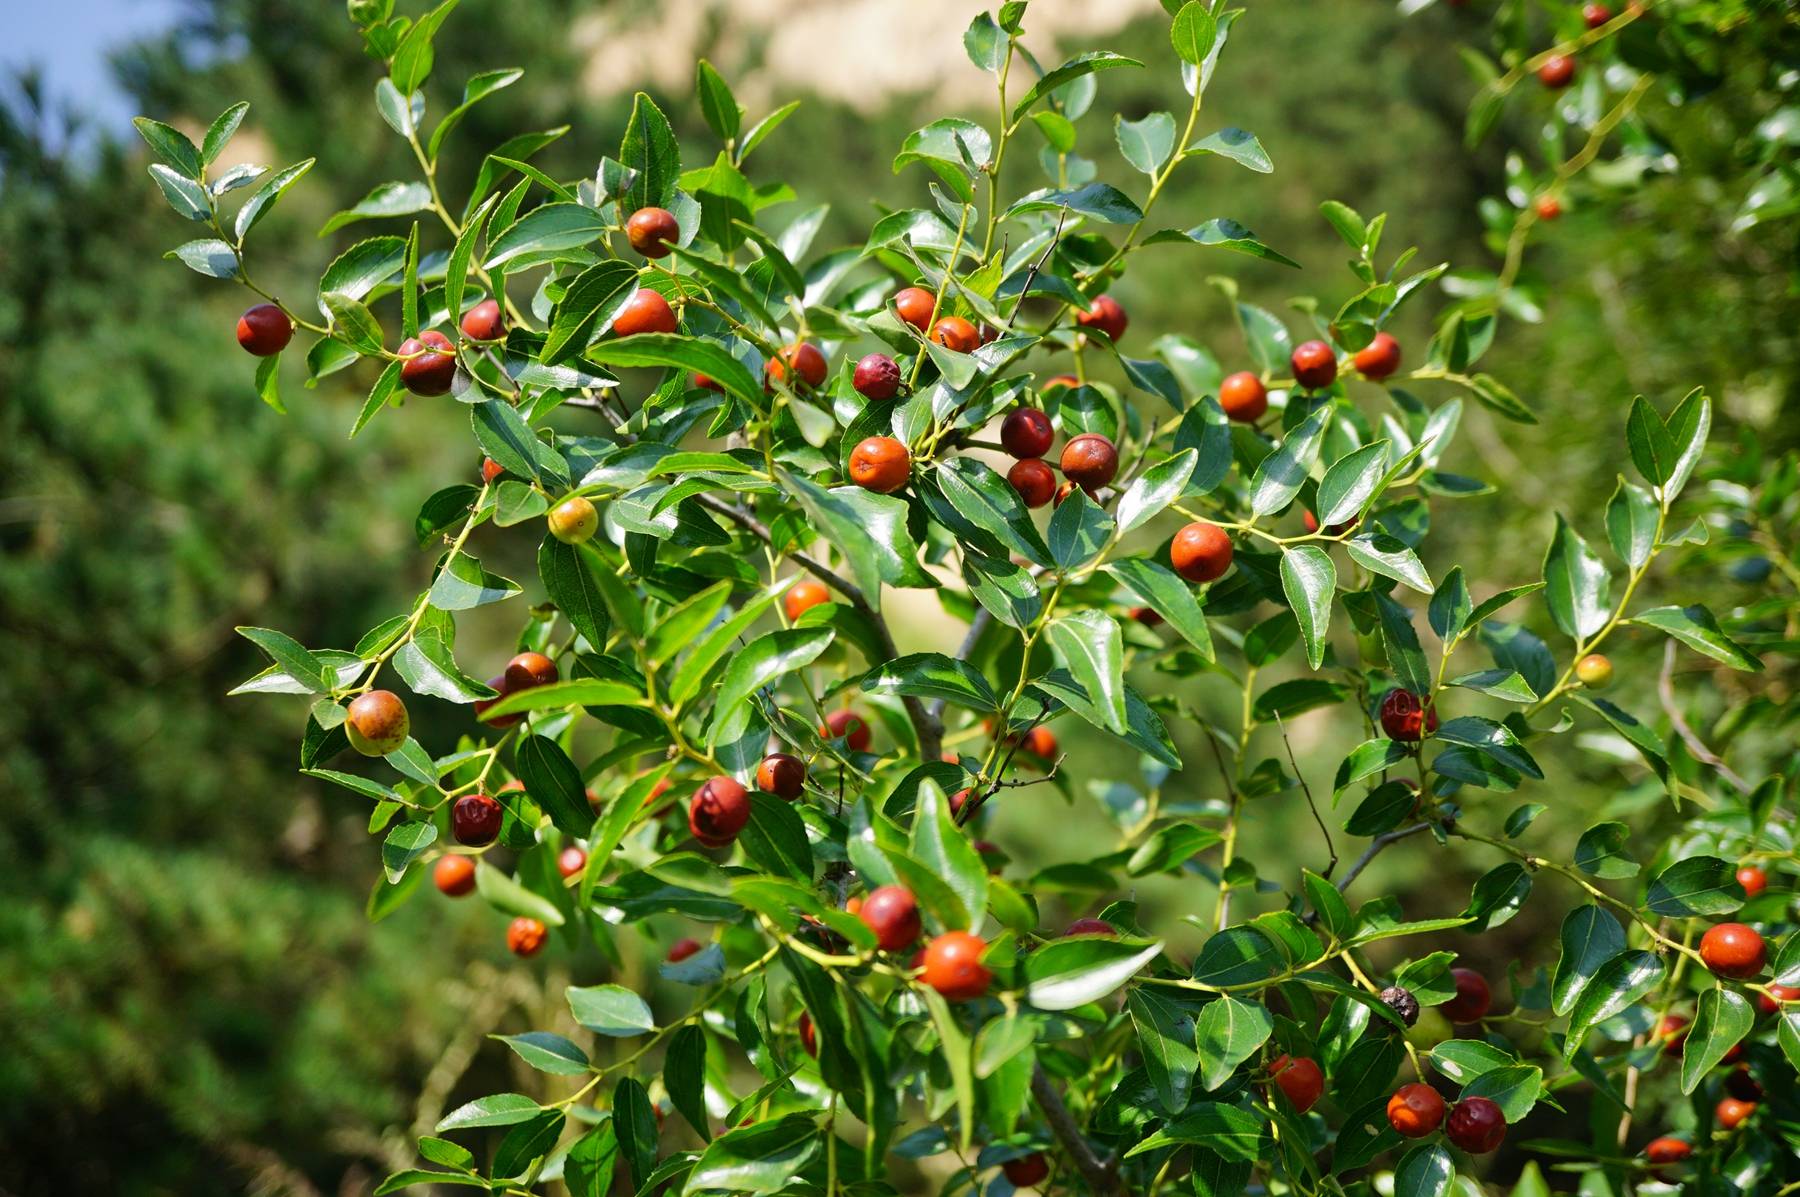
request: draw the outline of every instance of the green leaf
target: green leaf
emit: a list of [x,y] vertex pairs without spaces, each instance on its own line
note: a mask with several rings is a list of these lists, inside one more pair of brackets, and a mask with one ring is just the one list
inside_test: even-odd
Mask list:
[[1185,242],[1208,247],[1225,249],[1299,269],[1299,263],[1275,250],[1263,242],[1248,228],[1236,220],[1225,218],[1214,218],[1186,230],[1163,229],[1146,238],[1144,244]]
[[234,233],[240,245],[250,230],[266,213],[284,192],[308,172],[316,160],[309,158],[293,166],[288,167],[266,180],[251,196],[239,210],[234,222]]
[[1354,919],[1341,893],[1336,886],[1324,878],[1307,870],[1302,870],[1302,881],[1307,900],[1318,914],[1326,931],[1335,938],[1347,938],[1354,930]]
[[433,203],[429,189],[423,182],[388,182],[377,185],[364,198],[351,208],[340,211],[331,217],[320,230],[318,236],[323,237],[347,225],[364,219],[400,216],[430,210]]
[[1207,661],[1214,659],[1213,646],[1201,608],[1192,587],[1167,567],[1150,558],[1131,558],[1110,563],[1102,567],[1135,596],[1157,613]]
[[[586,797],[586,791],[581,772],[555,740],[543,735],[529,735],[518,741],[515,753],[516,769],[530,796],[564,834],[582,839],[591,833],[595,821],[593,810]],[[583,681],[560,683],[564,686],[581,686]]]
[[535,208],[489,241],[486,266],[490,270],[527,255],[547,255],[583,247],[603,236],[608,226],[607,219],[597,210],[577,203],[550,203]]
[[1101,611],[1087,610],[1056,619],[1047,626],[1047,637],[1058,658],[1109,719],[1108,729],[1122,733],[1127,725],[1123,673],[1123,648],[1121,632],[1115,621]]
[[1465,675],[1446,681],[1444,685],[1468,689],[1510,702],[1525,703],[1535,702],[1539,696],[1515,669],[1491,669]]
[[420,821],[397,824],[384,839],[382,850],[383,866],[390,884],[398,884],[408,867],[429,849],[437,838],[437,828],[430,822]]
[[1075,569],[1099,556],[1111,539],[1114,531],[1114,518],[1078,489],[1057,505],[1051,519],[1047,539],[1051,555],[1058,568],[1065,571]]
[[134,117],[133,125],[155,154],[181,175],[189,179],[198,180],[201,174],[202,160],[201,153],[186,135],[171,126],[146,117]]
[[1028,213],[1064,209],[1105,223],[1128,224],[1143,219],[1143,213],[1134,201],[1116,188],[1104,183],[1094,182],[1077,188],[1067,189],[1047,189],[1033,192],[1015,202],[1004,214],[1008,218]]
[[1633,398],[1627,421],[1627,435],[1630,454],[1639,473],[1654,486],[1661,486],[1673,476],[1678,455],[1674,442],[1661,417],[1642,395]]
[[308,693],[328,693],[331,689],[331,679],[315,655],[293,638],[272,629],[241,626],[235,629],[237,633],[258,646],[290,678]]
[[[620,162],[637,173],[625,196],[625,214],[649,206],[668,207],[674,200],[681,169],[679,145],[666,117],[647,94],[640,92],[635,95],[631,114],[624,134],[620,152]],[[747,156],[750,148],[747,137],[743,155]]]
[[1655,500],[1647,491],[1628,482],[1620,475],[1614,493],[1606,506],[1605,519],[1609,542],[1617,555],[1633,570],[1648,561],[1654,549],[1659,513]]
[[1508,768],[1538,780],[1543,780],[1543,772],[1512,730],[1505,725],[1484,717],[1464,716],[1444,723],[1436,735],[1440,740],[1473,748]]
[[564,490],[570,481],[567,463],[551,447],[542,441],[516,409],[504,399],[492,398],[482,402],[470,404],[470,418],[474,437],[483,452],[503,467],[505,471],[518,477],[536,479],[548,489]]
[[642,367],[665,366],[706,374],[732,395],[756,410],[762,410],[767,402],[760,385],[744,366],[720,344],[679,334],[639,333],[630,337],[607,340],[590,346],[585,353],[586,359],[602,366]]
[[1406,1152],[1395,1166],[1393,1181],[1393,1197],[1448,1197],[1455,1181],[1455,1166],[1448,1150],[1441,1144],[1434,1142],[1415,1145]]
[[538,551],[538,569],[549,599],[596,652],[605,646],[610,629],[610,618],[596,573],[605,567],[594,548],[567,544],[547,535]]
[[1671,864],[1650,881],[1646,893],[1646,906],[1651,913],[1675,918],[1732,913],[1743,905],[1745,894],[1735,877],[1735,865],[1725,860],[1707,854],[1687,858]]
[[737,708],[762,687],[778,683],[785,676],[811,663],[832,643],[837,632],[827,625],[780,630],[764,634],[734,656],[722,679],[716,696],[709,743],[716,743],[730,718],[735,717]]
[[956,512],[980,529],[994,535],[1005,548],[1020,554],[1036,565],[1049,568],[1053,562],[1016,490],[999,474],[984,463],[972,457],[955,457],[941,463],[935,476],[945,498]]
[[538,919],[547,926],[562,926],[567,921],[560,908],[548,899],[529,889],[500,869],[485,862],[478,865],[476,876],[477,892],[483,899],[498,910],[511,914]]
[[1658,629],[1705,656],[1741,671],[1760,672],[1763,667],[1761,661],[1725,634],[1714,616],[1706,607],[1697,604],[1685,607],[1665,606],[1637,613],[1624,622],[1631,624]]
[[1114,510],[1120,536],[1150,521],[1181,495],[1198,462],[1198,453],[1192,449],[1186,449],[1147,470],[1134,481],[1119,498]]
[[1038,1009],[1056,1011],[1073,1009],[1100,999],[1115,991],[1163,951],[1161,942],[1119,938],[1079,937],[1058,939],[1041,946],[1024,959],[1028,985],[1027,1000]]
[[1632,950],[1619,953],[1601,965],[1573,1003],[1570,1013],[1567,1051],[1573,1053],[1584,1040],[1589,1029],[1621,1012],[1661,982],[1665,969],[1663,962],[1651,952]]
[[1610,575],[1604,564],[1583,539],[1559,513],[1554,534],[1543,565],[1546,604],[1557,627],[1577,642],[1585,642],[1603,628],[1611,617]]
[[149,166],[149,172],[172,208],[185,219],[198,222],[210,221],[212,209],[207,194],[200,184],[165,165],[158,163]]
[[554,1075],[579,1075],[588,1071],[590,1066],[588,1056],[580,1047],[563,1036],[554,1033],[537,1031],[514,1035],[500,1035],[490,1036],[509,1046],[526,1064],[539,1071]]
[[[164,257],[180,260],[194,271],[209,277],[227,280],[236,278],[239,271],[238,261],[230,246],[223,241],[214,238],[190,241],[168,252]],[[273,361],[272,357],[264,360],[263,366]]]
[[1187,1107],[1194,1077],[1199,1068],[1199,1057],[1194,1044],[1194,1016],[1187,1006],[1170,999],[1147,986],[1137,986],[1127,993],[1127,1006],[1138,1040],[1143,1060],[1164,1111],[1178,1113]]
[[415,693],[441,698],[447,701],[464,704],[495,697],[495,691],[465,674],[456,663],[452,650],[438,629],[426,627],[422,629],[397,651],[393,659],[396,670]]
[[1418,696],[1430,694],[1432,679],[1409,610],[1386,595],[1377,594],[1376,605],[1389,664],[1403,688]]
[[1202,1084],[1207,1091],[1216,1090],[1229,1080],[1239,1065],[1256,1053],[1273,1031],[1274,1021],[1268,1010],[1260,1004],[1240,999],[1226,994],[1204,1006],[1195,1020],[1194,1034],[1196,1051],[1200,1061]]
[[1204,984],[1217,987],[1247,986],[1267,980],[1286,964],[1286,957],[1267,936],[1254,928],[1241,926],[1231,928],[1210,937],[1203,946],[1193,966],[1193,979]]
[[1318,457],[1325,430],[1333,411],[1329,404],[1318,408],[1288,434],[1279,448],[1263,460],[1251,481],[1249,495],[1252,511],[1258,518],[1283,510],[1297,494]]
[[999,71],[1006,60],[1009,39],[1007,33],[986,11],[977,14],[963,35],[963,41],[966,52],[972,63],[980,69],[992,73]]
[[373,1190],[375,1197],[383,1197],[387,1194],[394,1193],[419,1184],[439,1184],[466,1187],[488,1188],[487,1181],[478,1176],[421,1169],[405,1169],[388,1176]]
[[1153,178],[1158,174],[1174,151],[1177,132],[1174,117],[1166,112],[1153,112],[1138,120],[1129,122],[1121,116],[1115,116],[1115,135],[1122,155],[1133,168]]
[[520,593],[522,588],[510,580],[486,571],[476,559],[464,553],[459,553],[449,559],[431,587],[429,594],[429,604],[443,611],[459,611],[506,600]]
[[382,352],[384,336],[378,321],[368,307],[359,301],[328,292],[323,298],[323,303],[331,317],[333,335],[366,357],[378,355]]
[[1141,67],[1143,62],[1111,52],[1098,51],[1081,54],[1065,62],[1036,81],[1014,106],[1009,120],[1015,123],[1042,98],[1075,79],[1100,71],[1125,67]]
[[1669,479],[1663,490],[1665,501],[1671,502],[1684,488],[1699,462],[1710,432],[1712,417],[1712,402],[1699,388],[1695,388],[1677,405],[1666,424],[1675,447],[1679,455]]
[[1382,440],[1351,452],[1338,459],[1326,472],[1318,488],[1316,516],[1321,528],[1347,522],[1360,514],[1375,497],[1384,474],[1390,441]]
[[637,993],[620,985],[608,984],[596,986],[567,988],[566,997],[575,1021],[593,1032],[612,1037],[630,1037],[655,1030],[654,1018],[648,1006]]
[[535,1116],[542,1109],[536,1101],[521,1094],[505,1093],[480,1098],[457,1108],[440,1120],[434,1129],[440,1134],[452,1130],[511,1125],[517,1124]]
[[401,37],[390,64],[390,77],[400,93],[409,95],[420,87],[429,75],[433,64],[432,40],[438,29],[457,5],[458,0],[445,0],[418,20]]
[[742,111],[725,79],[706,59],[700,59],[697,65],[696,76],[696,94],[706,123],[721,140],[729,141],[736,138],[741,126]]
[[1430,594],[1435,591],[1431,580],[1412,548],[1397,538],[1382,532],[1358,534],[1345,543],[1346,550],[1355,561],[1374,572],[1394,579],[1421,593]]
[[1175,14],[1171,27],[1171,42],[1178,56],[1191,65],[1200,66],[1211,52],[1218,36],[1217,21],[1202,0],[1189,0]]
[[1750,1033],[1755,1023],[1756,1013],[1750,1002],[1740,993],[1722,986],[1715,986],[1702,993],[1698,999],[1695,1016],[1684,1043],[1681,1070],[1681,1089],[1684,1094],[1692,1094],[1709,1072],[1719,1064],[1727,1053]]
[[988,878],[986,865],[967,834],[957,825],[941,788],[929,779],[919,786],[909,844],[911,857],[944,882],[960,901],[969,925],[948,927],[947,930],[967,930],[979,924],[987,904]]
[[1227,1160],[1253,1162],[1259,1158],[1264,1124],[1257,1116],[1238,1106],[1218,1102],[1195,1105],[1181,1116],[1139,1142],[1124,1154],[1127,1158],[1178,1144],[1187,1144],[1201,1147]]
[[1322,665],[1336,584],[1336,571],[1331,559],[1323,549],[1313,545],[1301,545],[1282,550],[1280,573],[1284,593],[1296,617],[1306,648],[1309,666],[1316,671]]
[[1006,559],[991,557],[964,544],[961,565],[962,578],[978,602],[996,619],[1008,626],[1022,629],[1032,624],[1042,612],[1043,602],[1040,590],[1029,569]]
[[930,698],[938,698],[980,711],[997,712],[1001,704],[985,677],[966,662],[935,653],[919,653],[901,657],[866,674],[861,681],[862,688],[869,693],[890,693]]
[[1226,127],[1202,139],[1190,148],[1189,153],[1209,153],[1225,157],[1259,173],[1272,173],[1273,165],[1267,152],[1253,133],[1237,127]]
[[823,1147],[825,1134],[810,1113],[796,1113],[730,1130],[713,1140],[694,1163],[683,1192],[720,1191],[747,1194],[786,1192],[791,1179],[802,1172]]
[[324,298],[329,295],[360,301],[378,286],[388,281],[403,270],[406,255],[407,239],[396,236],[381,236],[363,240],[349,248],[329,265],[321,277],[318,288],[321,311],[330,314]]
[[1466,584],[1461,566],[1453,566],[1433,595],[1429,607],[1429,624],[1446,647],[1456,643],[1470,624],[1472,609],[1472,599]]
[[1576,867],[1593,876],[1612,879],[1635,876],[1641,866],[1624,850],[1630,831],[1624,823],[1604,822],[1584,830],[1576,846],[1573,861]]
[[606,331],[620,312],[638,291],[638,273],[623,261],[609,260],[598,263],[584,271],[570,283],[552,316],[547,337],[540,356],[543,365],[555,365],[581,353],[594,337]]

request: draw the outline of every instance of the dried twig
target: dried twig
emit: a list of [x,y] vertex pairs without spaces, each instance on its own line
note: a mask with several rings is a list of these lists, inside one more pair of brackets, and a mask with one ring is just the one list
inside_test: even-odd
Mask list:
[[1310,788],[1298,764],[1283,721],[1277,712],[1276,722],[1296,777],[1299,781],[1307,800],[1310,811],[1324,838],[1329,856],[1328,864],[1321,875],[1326,879],[1330,878],[1338,862],[1338,857],[1328,829],[1320,814]]
[[1673,688],[1672,677],[1677,654],[1675,640],[1665,642],[1664,658],[1658,681],[1658,692],[1661,705],[1675,730],[1696,760],[1711,767],[1743,794],[1749,794],[1753,787],[1725,763],[1723,759],[1711,750],[1692,729],[1680,711]]

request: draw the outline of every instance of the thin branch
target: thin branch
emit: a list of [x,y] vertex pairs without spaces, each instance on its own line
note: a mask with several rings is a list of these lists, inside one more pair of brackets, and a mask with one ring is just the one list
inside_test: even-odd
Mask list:
[[1346,890],[1379,853],[1392,844],[1429,829],[1430,823],[1420,823],[1411,826],[1384,833],[1376,837],[1370,845],[1346,873],[1343,879],[1337,886],[1340,892]]
[[1034,1065],[1031,1089],[1053,1133],[1095,1193],[1105,1197],[1120,1193],[1116,1161],[1110,1158],[1103,1160],[1096,1155],[1064,1103],[1058,1090],[1040,1065]]
[[[880,650],[889,661],[900,655],[885,618],[873,607],[861,588],[803,552],[791,551],[785,554],[800,567],[837,590],[868,618],[876,633]],[[917,737],[922,761],[935,761],[941,753],[941,723],[916,697],[908,695],[902,700]],[[702,507],[728,518],[766,543],[773,545],[772,532],[750,512],[702,493],[694,497]]]
[[1285,729],[1285,723],[1277,712],[1276,717],[1277,725],[1296,777],[1299,781],[1307,800],[1310,811],[1324,838],[1329,856],[1329,862],[1321,875],[1328,880],[1338,864],[1338,857],[1328,829],[1319,812],[1309,786],[1297,762],[1291,742]]
[[1665,642],[1664,658],[1658,681],[1658,692],[1661,705],[1675,730],[1696,760],[1711,767],[1743,794],[1749,794],[1754,788],[1726,764],[1724,760],[1710,749],[1693,730],[1679,710],[1673,688],[1672,678],[1676,657],[1676,642],[1672,639]]

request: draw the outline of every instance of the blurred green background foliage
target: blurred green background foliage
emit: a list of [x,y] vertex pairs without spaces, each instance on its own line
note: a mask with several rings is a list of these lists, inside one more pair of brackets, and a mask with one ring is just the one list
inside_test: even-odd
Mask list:
[[[8,782],[0,877],[0,1191],[38,1193],[360,1192],[409,1154],[419,1088],[439,1104],[512,1066],[478,1036],[525,1025],[515,1007],[545,1005],[531,965],[508,960],[493,913],[422,897],[373,926],[363,916],[378,849],[362,828],[367,804],[294,773],[299,704],[223,697],[262,663],[232,626],[265,623],[315,645],[347,644],[418,587],[430,565],[410,535],[418,501],[474,467],[454,404],[414,401],[352,442],[345,437],[370,380],[353,371],[306,391],[290,362],[284,417],[261,404],[230,330],[244,300],[158,257],[177,237],[136,142],[106,130],[68,154],[59,119],[21,82],[0,111],[0,691],[0,775]],[[1534,578],[1557,509],[1593,527],[1619,467],[1626,402],[1643,392],[1664,408],[1696,384],[1716,397],[1720,454],[1741,440],[1771,454],[1796,446],[1800,329],[1796,221],[1739,224],[1759,125],[1778,111],[1791,23],[1734,38],[1707,103],[1645,110],[1676,171],[1648,145],[1634,167],[1573,186],[1564,218],[1535,235],[1524,274],[1544,318],[1509,322],[1485,364],[1540,413],[1538,426],[1503,425],[1473,407],[1449,468],[1506,484],[1444,517],[1455,558],[1485,561],[1481,590]],[[1328,196],[1389,214],[1389,245],[1419,244],[1420,262],[1495,269],[1479,206],[1508,186],[1507,150],[1537,136],[1531,100],[1513,105],[1496,136],[1468,151],[1461,133],[1472,82],[1452,47],[1482,37],[1482,17],[1435,7],[1412,18],[1377,0],[1251,4],[1213,88],[1209,119],[1254,130],[1282,170],[1270,180],[1223,163],[1181,173],[1164,201],[1171,224],[1229,215],[1310,268],[1344,256],[1316,204]],[[525,81],[471,112],[448,155],[447,191],[460,195],[484,151],[518,130],[573,125],[536,163],[559,179],[583,174],[616,145],[635,79],[593,79],[620,66],[619,46],[671,40],[684,77],[696,47],[734,78],[753,71],[773,103],[803,97],[803,108],[759,154],[757,177],[791,179],[804,202],[833,206],[820,246],[857,240],[880,206],[919,202],[923,176],[889,169],[903,135],[943,111],[933,77],[964,66],[959,35],[975,5],[950,3],[917,87],[893,86],[847,103],[763,57],[754,17],[727,22],[634,3],[468,0],[439,39],[439,82],[504,64],[527,67]],[[368,102],[379,68],[363,56],[339,5],[318,0],[192,0],[177,30],[119,53],[114,66],[140,111],[194,126],[241,97],[253,105],[241,139],[266,163],[320,160],[259,234],[264,285],[298,290],[354,233],[314,236],[330,213],[414,165]],[[1254,301],[1283,312],[1293,277],[1275,265],[1175,251],[1147,257],[1119,289],[1143,344],[1168,331],[1195,337],[1236,370],[1244,356],[1225,298],[1204,276],[1228,268]],[[1073,818],[1001,810],[989,835],[1021,859],[1109,828],[1086,792],[1108,761],[1070,730]],[[1635,772],[1568,755],[1592,793],[1571,806],[1633,815],[1666,801]],[[1275,795],[1249,820],[1246,855],[1276,857],[1317,834],[1297,795]],[[1180,104],[1165,71],[1107,75],[1101,101],[1129,118]],[[1160,17],[1042,48],[1044,58],[1100,45],[1148,59],[1168,52]],[[1407,894],[1442,881],[1420,847],[1383,858],[1369,888]],[[1511,949],[1554,933],[1529,912],[1480,944],[1501,974]],[[1324,783],[1345,745],[1321,742],[1302,720],[1291,729],[1303,772]],[[1764,585],[1753,570],[1716,578],[1716,611],[1752,602]],[[647,83],[685,135],[703,127],[688,90]],[[1207,881],[1148,887],[1139,900],[1176,910]],[[1655,671],[1660,643],[1620,652],[1621,670]],[[899,628],[903,648],[934,641],[928,610]],[[474,628],[467,659],[503,656],[507,646]],[[454,736],[447,717],[420,703],[425,735]],[[1096,151],[1102,177],[1122,178],[1109,137]],[[1191,799],[1209,796],[1206,769],[1177,782]],[[1713,717],[1738,696],[1702,698]],[[1400,330],[1420,350],[1430,329]],[[1060,803],[1042,787],[1019,801]]]

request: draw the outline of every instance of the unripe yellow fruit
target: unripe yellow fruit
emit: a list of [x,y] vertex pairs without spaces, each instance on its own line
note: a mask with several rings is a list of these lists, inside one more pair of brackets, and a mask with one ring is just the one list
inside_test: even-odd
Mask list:
[[1591,654],[1584,657],[1577,663],[1575,671],[1577,679],[1587,688],[1597,690],[1606,688],[1613,680],[1613,666],[1608,658],[1599,654]]
[[576,496],[565,501],[550,511],[547,518],[549,530],[554,537],[567,544],[581,544],[592,538],[599,528],[599,515],[593,504],[586,497]]
[[1440,1043],[1454,1037],[1455,1031],[1451,1023],[1437,1008],[1429,1007],[1421,1011],[1417,1023],[1405,1032],[1404,1038],[1416,1048],[1422,1051],[1429,1051]]

